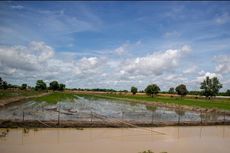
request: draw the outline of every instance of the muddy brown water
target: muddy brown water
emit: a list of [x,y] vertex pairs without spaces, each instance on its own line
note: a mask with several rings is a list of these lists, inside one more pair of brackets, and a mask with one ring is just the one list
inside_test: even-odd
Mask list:
[[[176,127],[144,128],[114,128],[116,129],[108,128],[87,128],[82,130],[72,129],[42,129],[34,130],[32,129],[26,134],[23,129],[10,129],[6,137],[0,138],[0,153],[5,153],[75,153],[138,153],[145,150],[151,150],[156,153],[164,152],[171,153],[229,153],[230,149],[230,126],[199,126],[195,127]],[[7,129],[0,129],[1,132]],[[153,132],[148,131],[153,129]]]

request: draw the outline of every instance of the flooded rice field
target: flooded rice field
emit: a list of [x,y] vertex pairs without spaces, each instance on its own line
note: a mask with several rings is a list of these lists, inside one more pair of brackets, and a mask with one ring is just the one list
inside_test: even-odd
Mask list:
[[[164,152],[171,153],[229,153],[230,147],[230,126],[197,126],[195,127],[177,127],[143,128],[87,128],[82,130],[72,129],[31,129],[26,132],[22,129],[10,129],[5,137],[0,137],[0,152],[3,153],[54,153],[62,153],[64,152],[73,153],[138,153],[148,149],[156,153]],[[1,134],[7,129],[0,129]],[[152,129],[152,132],[148,131]]]
[[128,102],[113,100],[77,97],[72,101],[67,101],[69,100],[59,102],[56,104],[49,104],[45,102],[28,101],[15,104],[7,106],[4,108],[0,109],[0,120],[42,120],[40,121],[59,120],[58,119],[65,121],[97,121],[101,119],[101,117],[108,118],[117,119],[127,121],[142,122],[146,123],[169,122],[199,122],[204,121],[208,122],[225,121],[230,121],[230,117],[228,116],[219,115],[214,113],[208,113],[204,114],[197,112],[177,110],[171,108],[159,107],[147,106],[143,104],[130,103]]

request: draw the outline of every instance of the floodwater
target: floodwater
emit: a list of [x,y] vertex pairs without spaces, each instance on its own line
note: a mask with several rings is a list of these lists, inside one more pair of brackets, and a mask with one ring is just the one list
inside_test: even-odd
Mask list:
[[[73,129],[41,129],[35,130],[31,129],[28,133],[24,133],[22,129],[10,129],[6,137],[0,138],[0,153],[5,153],[80,153],[138,153],[145,150],[150,150],[156,153],[164,152],[171,153],[229,153],[230,149],[230,126],[197,126],[195,127],[173,127],[147,128],[89,128],[81,130]],[[0,129],[1,132],[7,129]]]
[[45,102],[28,101],[28,102],[14,104],[6,107],[0,110],[0,119],[7,120],[56,120],[58,119],[58,113],[60,116],[60,120],[67,121],[83,120],[86,121],[94,120],[95,121],[99,120],[94,114],[102,116],[109,118],[119,119],[127,121],[143,122],[147,123],[154,122],[154,123],[161,122],[177,122],[179,118],[181,122],[185,121],[192,122],[200,122],[201,120],[212,121],[230,121],[230,116],[226,116],[220,115],[214,113],[206,114],[201,114],[197,112],[187,111],[178,111],[174,109],[170,108],[160,107],[151,107],[141,104],[136,104],[122,101],[103,99],[87,98],[79,97],[72,101],[62,101],[51,105]]

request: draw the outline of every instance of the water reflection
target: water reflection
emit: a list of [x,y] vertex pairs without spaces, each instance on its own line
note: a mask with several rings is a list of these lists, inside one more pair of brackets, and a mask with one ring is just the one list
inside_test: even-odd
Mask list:
[[[26,133],[25,134],[24,129],[11,129],[6,137],[0,137],[0,145],[8,143],[18,144],[23,145],[27,144],[46,143],[52,143],[61,144],[65,142],[69,142],[81,140],[82,141],[96,141],[99,139],[109,139],[118,138],[123,141],[125,141],[131,137],[146,137],[146,140],[148,140],[148,137],[169,139],[177,139],[194,138],[205,139],[209,138],[216,139],[228,139],[229,141],[230,135],[230,126],[198,126],[196,127],[173,127],[153,128],[149,128],[148,127],[149,131],[142,128],[116,128],[118,129],[102,128],[98,129],[98,128],[79,130],[73,128],[71,129],[64,129],[60,128],[54,129],[41,129],[37,131],[30,129],[30,132]],[[165,135],[161,135],[150,131],[150,130],[165,133]],[[6,129],[0,129],[0,132],[4,132]]]
[[[127,102],[114,100],[91,98],[79,97],[73,101],[62,101],[56,104],[52,105],[45,102],[41,102],[31,101],[23,103],[19,103],[5,107],[4,109],[0,109],[0,119],[23,120],[23,115],[25,120],[58,120],[58,115],[60,115],[60,120],[80,120],[89,121],[93,120],[96,121],[101,119],[95,117],[95,115],[92,119],[92,113],[110,118],[120,119],[128,121],[143,122],[147,123],[170,122],[191,122],[189,121],[198,122],[202,122],[202,120],[209,121],[224,121],[224,116],[213,113],[204,114],[196,112],[190,111],[184,111],[181,109],[174,109],[163,107],[159,107]],[[226,121],[230,121],[230,116],[226,117],[225,118]]]

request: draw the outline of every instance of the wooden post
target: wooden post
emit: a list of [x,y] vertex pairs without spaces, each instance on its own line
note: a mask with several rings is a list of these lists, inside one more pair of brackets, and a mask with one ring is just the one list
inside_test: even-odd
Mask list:
[[178,126],[180,123],[180,114],[178,114]]
[[91,112],[91,124],[92,122],[93,115],[91,110]]
[[226,115],[224,111],[224,125],[225,123],[225,115]]
[[59,108],[58,115],[58,125],[60,125],[60,110]]
[[202,125],[202,112],[201,110],[200,115],[201,121],[200,122]]
[[152,110],[152,125],[153,123],[153,119],[154,115],[153,117],[154,113]]
[[124,118],[123,115],[123,110],[122,112],[122,122]]
[[24,121],[24,109],[23,111],[23,123]]

